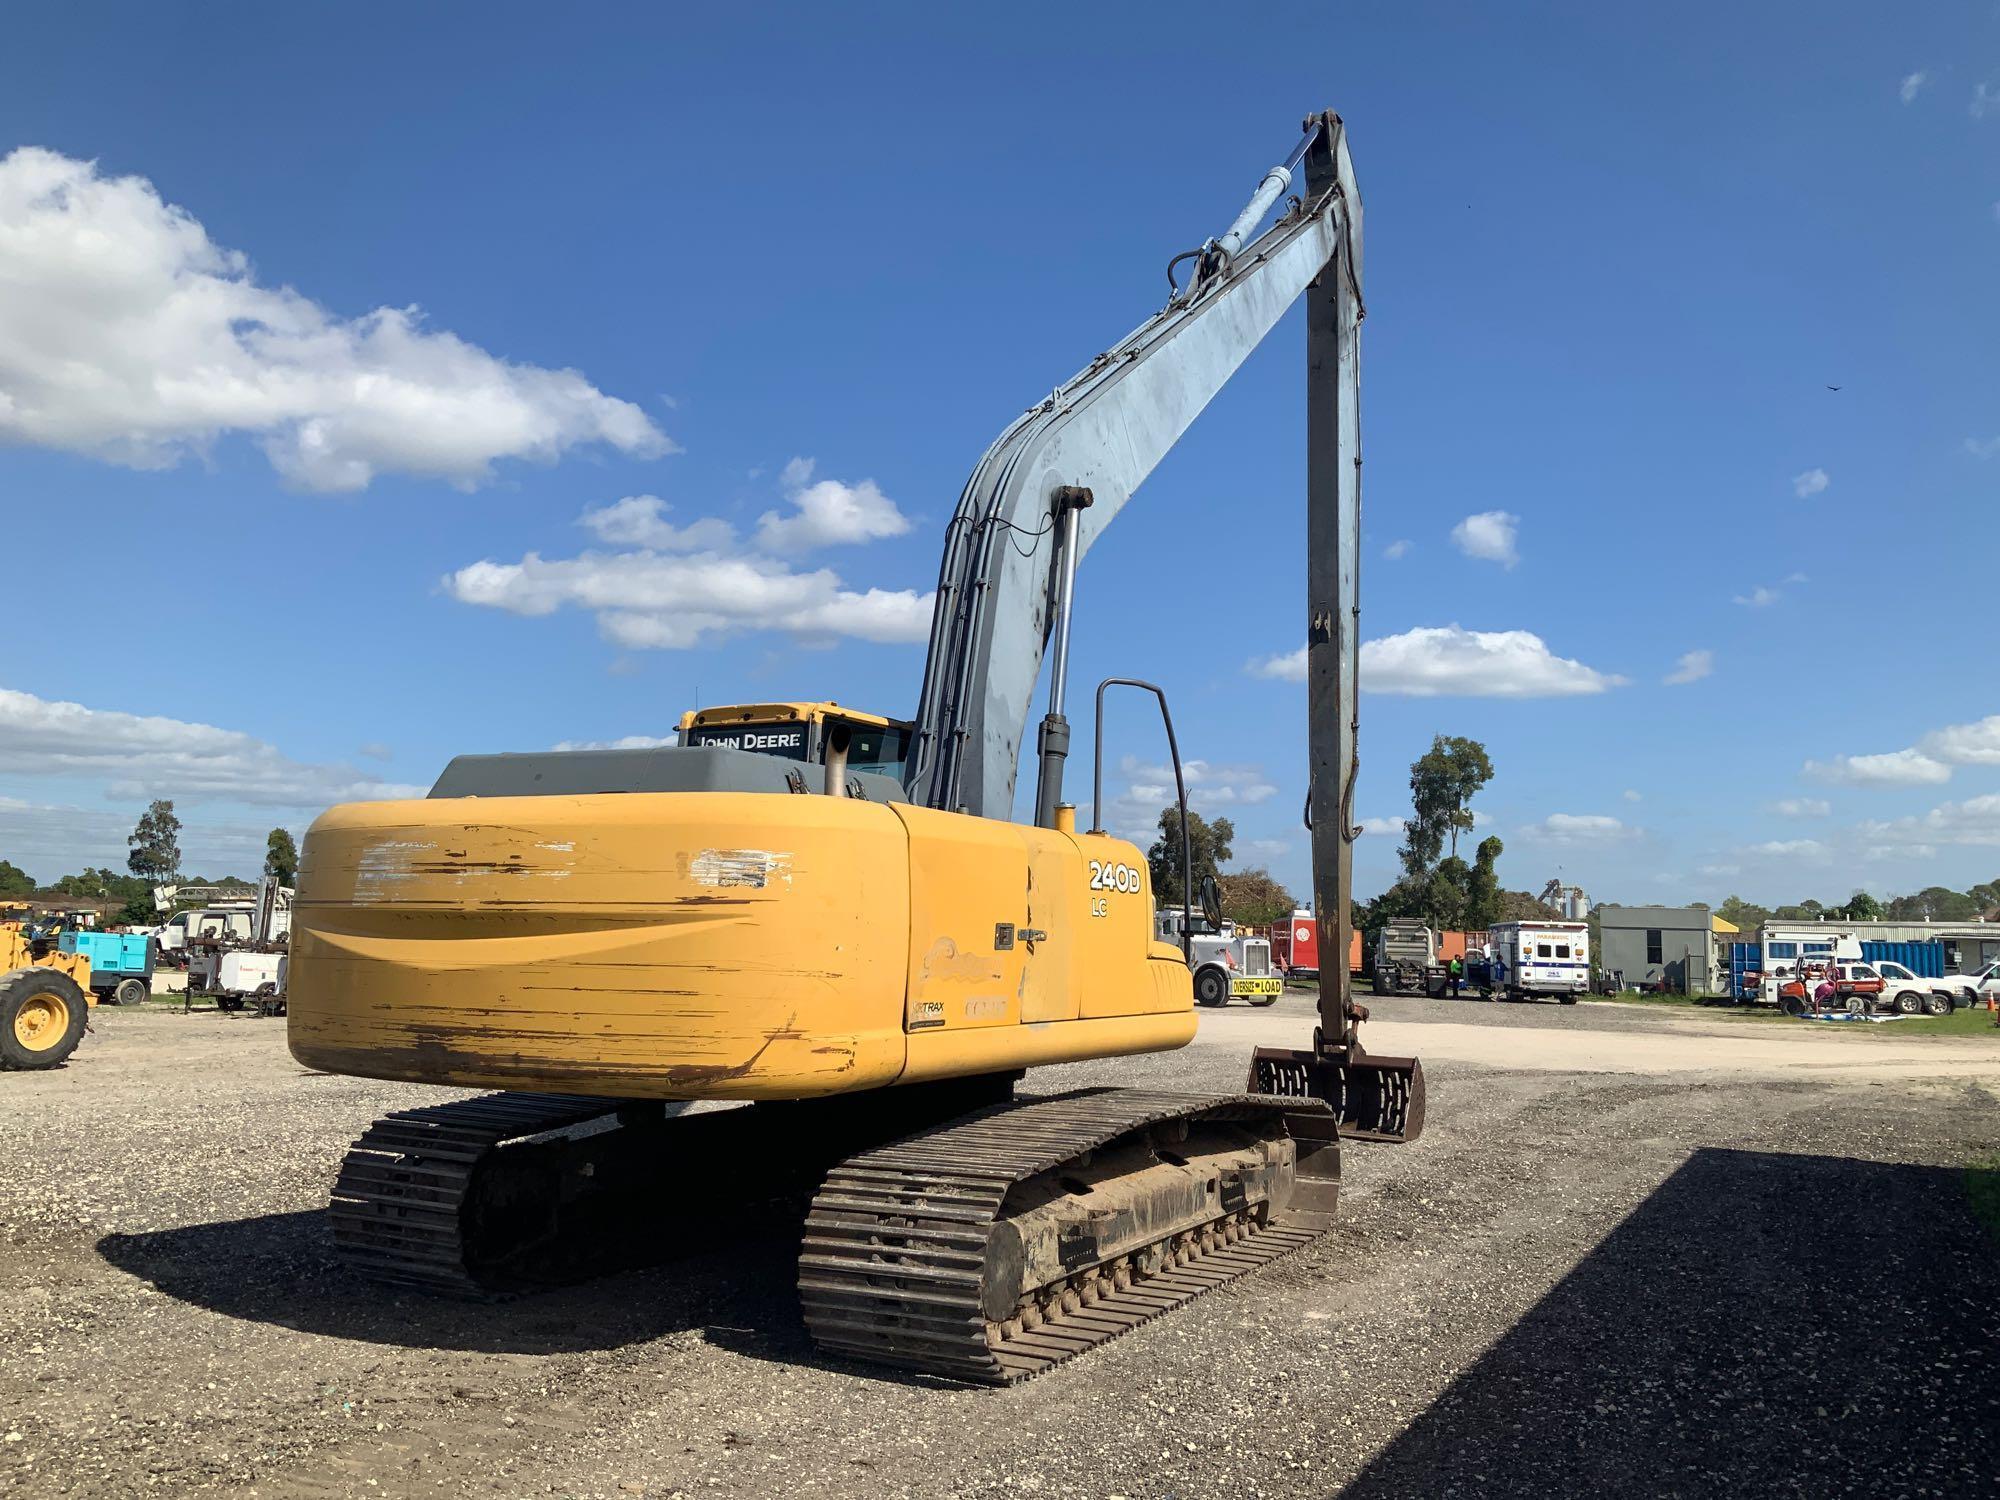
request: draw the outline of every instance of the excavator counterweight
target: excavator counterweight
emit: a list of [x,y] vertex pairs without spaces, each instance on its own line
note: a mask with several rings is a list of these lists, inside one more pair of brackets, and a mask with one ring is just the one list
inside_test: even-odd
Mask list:
[[[1311,1047],[1256,1055],[1244,1095],[1101,1089],[1017,1096],[1030,1067],[1184,1047],[1196,1032],[1186,951],[1156,938],[1151,870],[1134,843],[1077,822],[1063,795],[1069,620],[1080,558],[1201,410],[1302,293],[1309,311],[1308,653],[1315,903],[1324,952],[1347,949],[1355,712],[1360,207],[1340,119],[1317,114],[1225,234],[1174,260],[1166,307],[1010,426],[973,472],[947,530],[923,688],[909,722],[817,701],[709,707],[684,715],[675,747],[458,757],[424,799],[333,808],[307,835],[293,915],[289,1035],[299,1061],[332,1072],[500,1092],[388,1115],[354,1144],[335,1187],[335,1239],[352,1264],[382,1279],[453,1295],[498,1296],[626,1258],[773,1196],[802,1205],[799,1288],[808,1326],[823,1347],[976,1382],[1029,1376],[1314,1238],[1332,1220],[1343,1139],[1410,1140],[1423,1125],[1423,1076],[1415,1061],[1367,1055],[1344,972],[1324,983]],[[1050,646],[1051,697],[1038,734],[1036,821],[1009,821],[1032,693]],[[689,1100],[740,1105],[679,1116]]]

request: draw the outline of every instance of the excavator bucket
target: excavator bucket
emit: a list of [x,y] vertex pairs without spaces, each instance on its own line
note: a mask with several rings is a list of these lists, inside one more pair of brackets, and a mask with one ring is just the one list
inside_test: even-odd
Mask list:
[[1425,1109],[1425,1082],[1419,1059],[1369,1055],[1356,1046],[1341,1053],[1259,1047],[1253,1051],[1248,1086],[1252,1092],[1317,1098],[1328,1102],[1338,1120],[1342,1139],[1402,1144],[1416,1139],[1422,1132]]

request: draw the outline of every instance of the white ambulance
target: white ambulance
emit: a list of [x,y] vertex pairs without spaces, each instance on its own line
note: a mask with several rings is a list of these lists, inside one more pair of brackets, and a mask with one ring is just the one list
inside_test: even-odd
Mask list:
[[1590,989],[1590,962],[1587,923],[1550,921],[1501,922],[1491,927],[1488,990],[1513,1000],[1552,996],[1564,1004],[1572,1004]]

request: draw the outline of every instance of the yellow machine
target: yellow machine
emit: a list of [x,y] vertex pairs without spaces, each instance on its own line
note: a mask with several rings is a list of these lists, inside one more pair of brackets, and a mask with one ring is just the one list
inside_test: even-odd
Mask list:
[[51,944],[33,943],[24,922],[25,908],[0,908],[0,1067],[21,1071],[57,1067],[72,1054],[86,1029],[88,1009],[97,1003],[90,986],[90,963],[86,954],[62,952]]
[[[834,1350],[973,1381],[1006,1382],[1044,1369],[1316,1237],[1335,1209],[1342,1137],[1396,1141],[1422,1128],[1422,1074],[1415,1061],[1366,1055],[1345,985],[1326,985],[1311,1048],[1257,1053],[1241,1095],[1096,1088],[1017,1098],[1027,1068],[1182,1047],[1195,1035],[1188,950],[1157,941],[1151,873],[1134,844],[1078,822],[1062,793],[1069,624],[1077,563],[1091,540],[1286,307],[1310,287],[1314,409],[1353,411],[1360,207],[1338,118],[1321,114],[1223,238],[1204,245],[1168,307],[1008,430],[975,471],[948,532],[923,691],[909,722],[817,702],[723,706],[684,714],[675,748],[458,757],[425,799],[335,807],[308,832],[292,919],[289,1030],[295,1057],[323,1071],[502,1092],[388,1115],[354,1144],[334,1191],[335,1240],[353,1265],[394,1283],[475,1295],[510,1291],[704,1232],[752,1198],[808,1198],[799,1264],[800,1299],[815,1340]],[[1347,947],[1354,648],[1349,621],[1359,514],[1352,417],[1314,434],[1309,502],[1315,877],[1327,951]],[[1009,822],[1028,705],[1046,651],[1054,668],[1040,729],[1035,824]],[[1100,783],[1105,690],[1134,687],[1157,695],[1178,782],[1181,764],[1163,691],[1117,678],[1097,689]],[[1305,191],[1270,229],[1249,239],[1304,162]],[[675,1119],[675,1101],[750,1101]]]
[[[329,1071],[469,1086],[550,1088],[658,1099],[794,1099],[1184,1045],[1195,1033],[1188,968],[1180,948],[1155,941],[1147,863],[1134,845],[1105,834],[1033,827],[847,796],[719,792],[433,799],[337,807],[312,826],[292,935],[291,1047],[302,1063]],[[817,730],[819,705],[762,705],[724,712],[747,738],[774,740]]]

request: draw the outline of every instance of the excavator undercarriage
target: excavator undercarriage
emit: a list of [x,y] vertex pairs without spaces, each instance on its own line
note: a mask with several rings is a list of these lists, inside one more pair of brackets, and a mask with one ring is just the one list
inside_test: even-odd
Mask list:
[[660,1102],[508,1093],[400,1112],[377,1122],[347,1154],[333,1196],[332,1229],[344,1260],[376,1279],[436,1293],[488,1300],[657,1260],[693,1226],[771,1203],[802,1230],[798,1291],[809,1331],[828,1350],[973,1383],[1006,1383],[1036,1374],[1317,1238],[1332,1221],[1339,1188],[1339,1130],[1324,1101],[1259,1094],[1219,1096],[1127,1089],[1083,1089],[1046,1097],[1012,1098],[1012,1075],[911,1090],[912,1097],[750,1105],[668,1118]]

